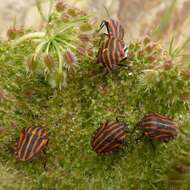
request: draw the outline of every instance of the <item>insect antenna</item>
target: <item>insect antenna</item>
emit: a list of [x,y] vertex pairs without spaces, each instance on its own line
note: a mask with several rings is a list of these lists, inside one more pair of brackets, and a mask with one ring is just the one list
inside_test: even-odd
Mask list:
[[[105,26],[107,25],[107,21],[105,20],[104,19],[100,25],[100,29],[98,29],[98,32]],[[104,10],[105,8],[106,13],[109,18],[110,20],[111,18],[111,17],[107,8],[103,3]]]
[[105,8],[106,13],[109,18],[110,20],[111,18],[110,14],[106,6],[104,5],[106,4],[103,4],[104,10]]

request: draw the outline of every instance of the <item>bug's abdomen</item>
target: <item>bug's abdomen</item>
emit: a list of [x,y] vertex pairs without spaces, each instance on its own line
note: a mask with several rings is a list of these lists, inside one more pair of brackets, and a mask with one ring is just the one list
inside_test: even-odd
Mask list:
[[25,129],[21,132],[19,137],[15,146],[15,154],[17,159],[20,160],[24,161],[26,160],[30,160],[35,156],[41,151],[44,149],[48,142],[48,135],[45,129],[43,129],[39,127],[30,127],[26,129]]
[[113,71],[119,62],[124,58],[125,54],[124,49],[122,45],[121,41],[113,37],[111,37],[104,41],[99,49],[97,57],[97,63],[101,63],[108,72],[111,71]]
[[91,145],[93,150],[98,154],[108,154],[115,150],[119,149],[123,143],[125,138],[125,132],[124,130],[125,126],[124,125],[117,122],[106,122],[108,123],[104,123],[100,128],[99,127],[93,135],[91,141]]
[[157,140],[163,142],[167,142],[171,140],[176,138],[178,133],[177,128],[176,122],[167,116],[162,115],[158,113],[152,113],[146,116],[140,121],[139,126],[143,131],[144,135],[145,135],[154,140]]

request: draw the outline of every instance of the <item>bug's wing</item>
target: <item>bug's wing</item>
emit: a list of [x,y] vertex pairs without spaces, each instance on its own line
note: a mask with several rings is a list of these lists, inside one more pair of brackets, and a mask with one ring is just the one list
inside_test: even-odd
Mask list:
[[34,144],[31,149],[29,153],[26,158],[26,160],[30,160],[34,157],[36,156],[44,149],[48,142],[48,139],[42,138],[44,139],[41,138],[37,140],[34,142]]
[[[31,154],[32,157],[36,155],[44,149],[48,142],[48,135],[47,131],[43,128],[44,129],[40,129],[40,131],[38,133],[38,138],[34,145],[34,146],[31,152],[32,156]],[[29,158],[30,160],[30,157]]]
[[19,136],[16,140],[16,142],[15,146],[18,150],[19,149],[25,136],[25,129],[26,131],[25,127],[21,132]]
[[37,154],[43,150],[48,143],[48,139],[46,138],[45,138],[41,139],[41,140],[38,144],[38,145],[35,150],[34,153],[34,154],[38,155]]
[[112,71],[114,69],[115,65],[115,57],[109,49],[104,49],[103,53],[102,54],[102,61],[103,65],[106,69],[108,71]]
[[[26,160],[30,160],[31,159],[38,154],[39,151],[43,149],[43,146],[41,145],[44,145],[44,148],[47,143],[46,141],[48,141],[48,135],[45,129],[38,128],[34,128],[36,129],[32,132],[34,133],[30,135],[30,139],[24,155],[24,159]],[[36,149],[37,150],[40,149],[37,153]]]
[[16,157],[16,159],[19,159],[20,156],[19,151],[20,153],[19,149],[20,150],[25,138],[26,138],[26,128],[24,128],[21,132],[19,136],[16,140],[15,146],[14,149]]

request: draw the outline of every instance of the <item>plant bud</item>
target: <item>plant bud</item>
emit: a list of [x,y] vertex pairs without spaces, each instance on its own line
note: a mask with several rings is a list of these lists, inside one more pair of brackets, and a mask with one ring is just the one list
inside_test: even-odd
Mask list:
[[148,58],[147,56],[147,60],[151,63],[155,61],[157,59],[153,56],[149,56]]
[[143,39],[143,43],[145,46],[148,45],[150,42],[150,38],[149,37],[145,37],[144,41]]
[[37,62],[38,61],[34,60],[34,56],[29,56],[26,62],[26,66],[28,71],[33,72],[36,70],[37,66]]
[[77,16],[77,13],[75,9],[71,8],[67,10],[67,14],[73,17]]
[[57,2],[56,6],[56,10],[59,12],[61,12],[65,10],[66,8],[66,4],[61,0]]
[[70,65],[74,65],[76,62],[76,58],[74,54],[71,50],[66,50],[64,54],[64,58],[67,64]]
[[70,17],[69,15],[64,13],[64,14],[61,15],[60,20],[64,22],[68,22]]
[[170,70],[173,66],[173,64],[171,60],[169,60],[165,62],[163,66],[165,70]]
[[44,56],[44,62],[46,66],[49,70],[53,70],[52,69],[54,65],[54,62],[53,57],[49,54],[48,54]]
[[80,31],[84,32],[88,32],[88,31],[92,30],[92,28],[91,24],[86,22],[87,23],[85,23],[81,25],[80,26]]
[[8,28],[7,35],[8,39],[12,40],[24,34],[24,33],[23,29],[17,29],[14,27],[9,29]]
[[153,51],[153,47],[150,45],[146,47],[145,50],[147,53],[151,53]]

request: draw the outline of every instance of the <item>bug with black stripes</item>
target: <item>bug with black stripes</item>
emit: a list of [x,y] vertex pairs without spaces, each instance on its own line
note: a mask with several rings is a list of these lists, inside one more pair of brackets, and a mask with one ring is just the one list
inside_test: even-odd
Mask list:
[[105,155],[110,154],[114,151],[120,149],[123,144],[124,144],[125,138],[126,136],[125,129],[127,129],[127,125],[126,124],[116,121],[114,122],[106,122],[102,124],[101,125],[94,133],[92,136],[91,140],[91,144],[92,150],[93,150],[99,155]]
[[24,161],[31,160],[35,157],[43,150],[44,150],[48,143],[48,134],[46,130],[46,129],[38,127],[31,127],[27,128],[24,128],[21,132],[17,140],[16,139],[15,150],[16,159],[19,160]]
[[[101,44],[100,49],[99,47],[97,58],[97,63],[101,63],[107,72],[109,72],[113,71],[116,67],[116,66],[120,65],[120,63],[124,61],[127,57],[125,57],[125,50],[122,45],[121,42],[121,41],[114,37],[110,37],[105,39],[104,40]],[[127,66],[128,68],[128,65],[121,65],[123,66]]]
[[142,118],[142,119],[137,125],[139,128],[143,130],[143,135],[144,135],[150,138],[150,139],[162,142],[168,142],[176,138],[178,133],[177,126],[176,122],[171,118],[169,116],[161,115],[163,114],[152,112],[154,113],[150,113]]

